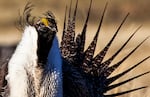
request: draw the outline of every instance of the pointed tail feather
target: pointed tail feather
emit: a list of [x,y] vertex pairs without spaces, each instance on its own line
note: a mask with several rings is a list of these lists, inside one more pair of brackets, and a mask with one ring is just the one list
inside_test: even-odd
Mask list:
[[[150,57],[149,55],[148,57],[147,57],[135,65],[123,72],[113,77],[106,79],[108,80],[104,83],[108,85],[110,84],[121,77],[126,74],[130,71],[137,67],[138,66],[142,63],[149,59]],[[115,65],[109,68],[111,68],[112,70]]]
[[72,0],[71,0],[69,10],[68,22],[68,26],[71,20],[71,12]]
[[101,25],[102,27],[103,20],[107,7],[108,3],[106,3],[104,10],[102,14],[101,20],[100,21],[96,34],[93,40],[85,52],[83,63],[83,69],[85,67],[86,68],[88,66],[92,59],[94,54],[97,42],[98,36],[100,31]]
[[64,19],[63,31],[62,40],[61,42],[65,41],[64,40],[64,36],[66,32],[66,20],[67,10],[67,6],[66,6]]
[[[77,0],[76,5],[74,12],[74,16],[72,18],[71,15],[71,10],[72,4],[72,0],[71,0],[70,5],[69,11],[68,22],[67,29],[65,30],[64,28],[62,40],[63,40],[61,43],[61,52],[63,57],[67,59],[68,59],[68,61],[72,62],[70,63],[74,62],[75,59],[76,61],[76,56],[75,58],[76,54],[76,47],[74,39],[75,37],[75,21],[77,8],[78,2],[78,0]],[[66,25],[65,23],[64,26]]]
[[[109,73],[106,75],[109,75],[115,70],[128,58],[130,57],[128,56],[131,56],[143,43],[150,37],[145,38],[139,45],[138,45],[126,56],[124,58],[114,65],[107,69],[108,71],[107,72]],[[109,71],[110,69],[112,71]],[[112,67],[112,68],[111,69],[111,67]],[[109,69],[109,70],[108,70],[108,69]]]
[[70,46],[69,44],[73,42],[74,40],[73,41],[74,35],[73,29],[74,30],[73,28],[72,30],[72,25],[73,27],[72,22],[71,13],[72,1],[72,0],[71,0],[70,5],[69,12],[68,21],[67,28],[63,36],[65,38],[63,38],[65,45],[64,46],[68,44]]
[[[78,0],[76,0],[76,3],[74,11],[73,17],[71,21],[71,25],[72,25],[71,29],[73,30],[71,30],[73,37],[72,35],[72,40],[74,40],[75,36],[75,28],[76,18],[77,8],[78,4]],[[69,26],[68,25],[68,27],[69,27]]]
[[[69,36],[67,38],[67,42],[69,43],[73,43],[74,42],[75,34],[75,23],[71,17],[71,10],[72,4],[72,0],[71,1],[71,2],[69,10],[69,16],[68,21],[67,34],[66,32],[67,35],[65,36]],[[76,15],[76,11],[74,12],[75,14],[74,15]],[[77,10],[76,8],[75,10]],[[76,16],[72,16],[74,17]],[[77,2],[77,4],[78,4],[78,3]]]
[[112,97],[119,96],[133,92],[134,92],[138,90],[142,90],[141,89],[147,88],[147,86],[143,87],[137,88],[130,90],[126,91],[113,94],[107,95],[104,96],[107,97]]
[[[76,18],[77,9],[78,5],[78,0],[76,2],[74,13],[73,18],[73,22],[75,22]],[[75,25],[74,24],[74,26],[75,26]]]
[[101,63],[107,52],[112,43],[117,35],[122,26],[126,20],[129,15],[129,13],[128,13],[121,23],[116,32],[109,42],[105,47],[94,59],[94,63],[98,65],[99,66],[101,66],[98,68],[102,68],[103,66],[102,67]]
[[104,62],[103,62],[101,66],[103,66],[101,70],[102,73],[104,73],[104,76],[107,77],[112,73],[109,69],[107,73],[108,66],[112,63],[110,62],[114,61],[112,60],[116,58],[116,57],[123,49],[128,43],[136,33],[141,27],[140,25],[135,31],[127,40],[121,47],[122,48],[118,49],[118,51],[107,60]]
[[84,24],[83,31],[82,29],[81,35],[79,34],[76,39],[77,42],[77,39],[81,41],[77,44],[78,46],[78,50],[79,54],[83,54],[84,50],[86,37],[86,33],[87,25],[89,20],[89,16],[91,11],[92,0],[90,2],[90,6],[89,7],[87,16],[86,20]]
[[125,84],[133,80],[143,76],[144,75],[148,74],[149,72],[150,74],[150,71],[143,73],[134,77],[119,83],[112,85],[111,85],[107,87],[107,91],[108,91],[115,88]]

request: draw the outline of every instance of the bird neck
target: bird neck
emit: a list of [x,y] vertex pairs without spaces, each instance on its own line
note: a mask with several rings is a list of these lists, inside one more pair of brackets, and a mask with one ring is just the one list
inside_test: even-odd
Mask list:
[[50,69],[53,69],[54,76],[56,76],[55,80],[56,82],[56,86],[57,84],[56,89],[57,93],[56,91],[56,97],[62,97],[63,93],[61,92],[63,91],[62,84],[62,60],[60,51],[57,37],[55,35],[55,38],[54,38],[52,46],[48,56],[48,63],[50,68],[50,65],[53,65],[53,68]]
[[[63,93],[62,82],[62,60],[60,51],[58,41],[56,35],[53,40],[52,46],[50,51],[48,55],[48,60],[46,70],[47,72],[48,70],[47,74],[45,74],[47,77],[48,78],[51,78],[49,79],[48,79],[47,80],[45,76],[46,81],[45,79],[45,82],[48,83],[43,85],[46,89],[46,87],[50,89],[51,93],[52,96],[55,97],[63,97]],[[46,93],[45,95],[47,95]],[[49,82],[50,81],[52,82]]]
[[54,37],[55,36],[50,37],[49,34],[44,34],[46,33],[40,34],[38,32],[38,36],[37,47],[38,45],[37,49],[38,47],[37,51],[38,61],[38,65],[43,68],[46,63],[47,63],[47,59],[49,51],[51,50],[52,44]]
[[53,40],[52,46],[48,54],[48,66],[51,67],[49,66],[53,65],[53,68],[58,68],[55,70],[60,70],[61,69],[62,61],[61,55],[59,47],[59,45],[58,40],[56,35]]

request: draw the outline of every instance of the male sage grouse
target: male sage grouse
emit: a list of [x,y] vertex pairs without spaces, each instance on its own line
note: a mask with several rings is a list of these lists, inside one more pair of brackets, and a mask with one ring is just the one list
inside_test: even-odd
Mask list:
[[[136,30],[118,50],[107,60],[103,61],[103,60],[111,45],[128,16],[130,14],[127,14],[114,34],[110,40],[102,50],[95,57],[94,54],[99,34],[105,13],[107,8],[107,4],[106,4],[99,23],[97,31],[92,41],[86,50],[85,47],[86,33],[90,12],[91,10],[92,0],[91,0],[88,11],[86,20],[84,24],[82,32],[75,37],[75,28],[78,0],[77,0],[73,16],[71,18],[71,3],[70,5],[68,19],[67,21],[67,11],[65,11],[64,25],[62,38],[61,43],[59,48],[58,40],[56,35],[57,31],[58,33],[57,24],[55,20],[55,16],[49,11],[45,13],[45,15],[39,18],[31,16],[31,11],[33,7],[30,3],[26,5],[22,16],[20,16],[20,20],[18,23],[23,32],[22,39],[15,49],[15,45],[7,51],[16,49],[13,54],[10,51],[9,56],[13,55],[12,56],[9,61],[5,60],[5,62],[1,63],[0,72],[1,77],[0,88],[0,93],[1,97],[111,97],[120,96],[124,94],[132,92],[147,87],[141,87],[120,92],[113,94],[105,94],[109,91],[144,75],[149,73],[149,71],[126,80],[122,82],[116,84],[112,84],[112,83],[132,70],[149,58],[149,56],[145,58],[138,63],[116,75],[111,77],[109,77],[111,73],[117,69],[121,64],[141,46],[148,38],[145,39],[138,45],[128,54],[124,57],[117,63],[110,66],[112,62],[116,57],[123,49],[133,37],[140,27]],[[0,50],[5,49],[4,47]]]

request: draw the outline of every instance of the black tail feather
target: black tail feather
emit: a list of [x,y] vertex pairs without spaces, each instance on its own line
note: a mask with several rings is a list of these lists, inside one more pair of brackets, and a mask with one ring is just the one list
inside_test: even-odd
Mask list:
[[107,95],[104,96],[107,97],[112,97],[119,96],[133,92],[138,91],[136,90],[140,90],[148,87],[146,86],[144,87],[142,87],[133,89],[126,91],[113,94]]
[[86,39],[86,34],[87,24],[89,20],[90,11],[91,11],[92,0],[90,2],[90,4],[87,16],[83,29],[80,35],[79,33],[76,38],[76,42],[77,50],[76,49],[77,53],[77,57],[78,59],[77,64],[82,64],[83,60],[84,49],[85,45],[85,39],[86,41],[85,37]]
[[77,8],[78,4],[78,0],[76,0],[76,3],[74,11],[73,17],[71,21],[72,28],[71,26],[72,32],[71,30],[73,37],[72,35],[73,40],[72,38],[73,42],[75,38],[75,24],[76,20],[75,22],[76,18]]
[[68,20],[67,33],[65,33],[69,36],[66,38],[68,38],[67,42],[70,43],[74,42],[75,32],[75,27],[74,29],[75,24],[73,24],[73,21],[71,17],[71,12],[72,4],[72,0],[71,0],[70,4],[69,13]]
[[69,9],[68,20],[68,24],[69,26],[69,21],[71,21],[71,10],[72,4],[72,0],[71,0]]
[[66,6],[64,19],[63,32],[62,39],[62,43],[64,40],[64,36],[66,32],[66,20],[67,10],[67,6]]
[[93,40],[87,49],[86,49],[83,62],[83,67],[87,68],[85,67],[89,66],[90,63],[93,58],[93,57],[95,50],[97,42],[98,37],[100,30],[100,29],[102,25],[104,16],[107,8],[108,3],[106,3],[104,10],[102,14],[101,20],[100,21],[96,34]]
[[[113,77],[109,78],[108,79],[105,84],[109,85],[110,84],[121,77],[126,74],[130,71],[137,67],[138,66],[142,63],[146,61],[146,60],[150,58],[150,56],[147,57],[135,65],[123,72]],[[111,68],[115,68],[115,65],[111,67]]]
[[115,88],[127,83],[133,80],[143,76],[144,75],[148,74],[149,72],[150,74],[150,71],[143,73],[134,77],[119,83],[112,85],[111,85],[107,87],[107,91],[108,91]]
[[103,76],[108,77],[113,71],[114,70],[110,67],[109,69],[108,67],[111,63],[116,57],[123,49],[128,43],[136,33],[141,27],[140,25],[135,31],[128,39],[121,47],[118,51],[107,60],[104,62],[102,64],[103,68],[102,66],[103,69],[100,71],[105,75]]
[[[94,63],[96,64],[101,67],[98,68],[100,68],[104,67],[101,65],[101,63],[107,52],[112,43],[117,35],[122,26],[126,20],[129,15],[129,13],[128,13],[125,18],[124,18],[122,22],[118,28],[116,32],[109,42],[105,47],[94,59]],[[97,63],[98,63],[99,64],[97,64]],[[108,63],[108,65],[109,65],[109,64]]]
[[78,53],[79,51],[79,54],[83,54],[84,50],[86,37],[86,33],[87,25],[89,20],[89,16],[91,11],[92,0],[90,2],[90,4],[87,16],[86,21],[85,21],[83,29],[80,36],[79,35],[80,40],[80,44],[77,45],[79,45],[78,49],[79,49]]
[[[112,73],[115,69],[117,69],[128,57],[129,59],[129,55],[130,57],[142,44],[150,37],[145,38],[138,46],[137,46],[126,56],[120,61],[114,65],[108,68],[107,71],[108,72]],[[108,70],[109,68],[111,71],[111,72]],[[109,73],[108,75],[110,75]]]
[[74,23],[76,19],[77,8],[78,6],[78,0],[76,2],[74,13],[73,18]]

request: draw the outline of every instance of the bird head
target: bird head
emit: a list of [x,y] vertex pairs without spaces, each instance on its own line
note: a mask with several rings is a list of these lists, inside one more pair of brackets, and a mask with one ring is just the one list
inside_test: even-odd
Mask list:
[[39,19],[34,25],[38,33],[38,51],[37,49],[38,60],[39,62],[38,63],[46,64],[45,63],[47,59],[48,55],[48,54],[52,46],[52,43],[55,36],[58,31],[57,28],[57,24],[55,20],[55,17],[52,12],[49,11],[45,13],[44,16]]
[[25,27],[30,26],[34,27],[36,30],[38,38],[37,41],[37,49],[38,63],[40,63],[45,64],[45,63],[47,60],[48,54],[52,46],[52,43],[56,34],[58,31],[57,27],[57,23],[56,23],[54,14],[50,11],[47,11],[43,16],[38,18],[37,16],[32,16],[31,12],[33,8],[33,5],[31,3],[27,3],[25,7],[22,15],[20,15],[20,17],[18,21],[16,23],[16,27],[20,30],[24,32],[25,28]]
[[48,11],[48,13],[47,11],[45,15],[44,13],[44,17],[42,17],[39,19],[35,25],[36,29],[37,29],[38,35],[43,36],[41,37],[48,39],[46,40],[52,41],[55,35],[58,30],[57,29],[57,25],[55,19],[55,17],[52,12]]

